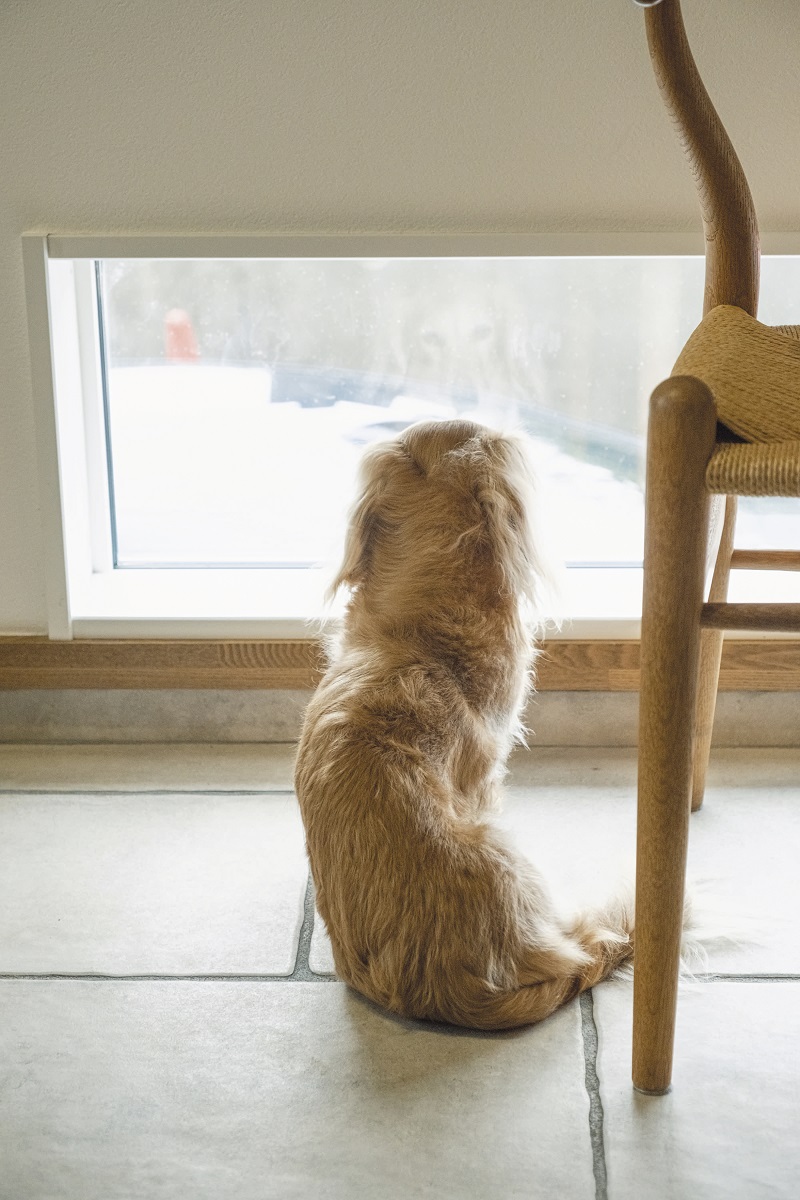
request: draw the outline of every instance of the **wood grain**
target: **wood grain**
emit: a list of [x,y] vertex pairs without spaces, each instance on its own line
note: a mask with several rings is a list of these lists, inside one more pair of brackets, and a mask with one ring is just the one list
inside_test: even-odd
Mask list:
[[[320,677],[324,660],[320,644],[310,639],[263,641],[175,640],[83,640],[53,642],[43,637],[0,637],[0,689],[74,688],[121,689],[313,689]],[[640,648],[637,640],[554,640],[545,642],[537,664],[538,691],[638,691]],[[781,691],[800,690],[800,640],[733,640],[724,642],[720,679],[720,690]]]
[[[648,446],[640,714],[636,916],[636,969],[634,977],[633,1083],[641,1091],[660,1094],[670,1089],[671,1079],[690,801],[693,781],[696,805],[702,796],[706,748],[713,720],[716,667],[724,648],[715,614],[724,611],[735,519],[735,501],[730,499],[709,604],[703,607],[703,557],[707,548],[708,497],[704,478],[717,436],[729,442],[732,435],[718,423],[713,393],[685,367],[652,394]],[[705,236],[704,318],[722,304],[755,318],[758,302],[760,262],[758,223],[748,183],[730,140],[702,82],[690,49],[678,0],[663,0],[645,9],[645,23],[653,68],[661,93],[689,161],[700,205]],[[700,660],[701,608],[707,616]]]
[[[723,634],[717,629],[704,629],[701,635],[698,675],[696,719],[694,747],[691,809],[697,812],[702,805],[711,747],[723,645]],[[724,519],[708,599],[715,603],[724,603],[727,598],[738,504],[736,496],[728,496],[725,501]],[[711,504],[719,502],[715,497]]]
[[689,46],[678,0],[664,0],[645,11],[645,22],[653,69],[665,104],[673,120],[679,138],[689,161],[700,204],[705,236],[706,268],[704,314],[719,304],[735,305],[755,317],[758,303],[760,261],[759,234],[755,208],[745,174],[731,142],[700,77]]
[[641,1090],[660,1093],[668,1089],[671,1077],[690,807],[700,639],[700,614],[704,593],[710,499],[705,487],[705,471],[716,440],[716,411],[711,390],[697,379],[676,376],[657,386],[650,400],[646,474],[644,573],[639,721],[636,910],[637,918],[634,985],[633,1082]]
[[701,624],[705,629],[728,630],[753,630],[795,632],[800,633],[800,604],[784,603],[756,603],[752,604],[738,603],[708,603],[703,606],[701,613]]
[[321,646],[313,640],[234,641],[220,640],[98,640],[50,641],[45,638],[0,638],[0,688],[71,688],[156,689],[160,688],[275,689],[313,688],[321,675],[323,659]]
[[732,569],[761,569],[765,570],[800,571],[800,550],[757,550],[735,549],[732,554],[731,565]]

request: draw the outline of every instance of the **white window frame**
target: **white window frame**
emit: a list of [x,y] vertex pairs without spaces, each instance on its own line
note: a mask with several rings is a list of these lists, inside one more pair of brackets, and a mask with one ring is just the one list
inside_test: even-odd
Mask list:
[[[327,577],[319,570],[249,568],[113,570],[96,294],[93,261],[108,258],[414,258],[555,256],[559,257],[703,255],[703,240],[699,233],[516,235],[41,235],[22,235],[46,573],[49,637],[61,640],[77,637],[224,638],[291,638],[311,636],[311,622],[321,619]],[[630,599],[641,593],[641,569],[595,567],[591,572],[591,612],[576,610],[557,636],[575,639],[637,638],[641,626]],[[762,237],[765,253],[800,254],[800,233]]]

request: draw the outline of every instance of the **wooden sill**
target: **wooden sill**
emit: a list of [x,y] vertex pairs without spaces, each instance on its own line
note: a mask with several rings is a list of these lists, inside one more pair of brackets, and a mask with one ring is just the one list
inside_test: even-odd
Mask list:
[[[312,640],[95,640],[51,641],[44,637],[0,637],[0,689],[313,689],[320,677],[323,659],[319,644]],[[638,687],[639,645],[638,641],[553,640],[546,643],[538,665],[538,691],[636,691]],[[800,691],[800,640],[735,640],[725,641],[719,688],[730,691]]]

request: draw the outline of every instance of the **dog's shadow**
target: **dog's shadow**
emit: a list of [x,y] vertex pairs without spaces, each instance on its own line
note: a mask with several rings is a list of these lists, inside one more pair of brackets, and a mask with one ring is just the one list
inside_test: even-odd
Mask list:
[[389,1012],[348,987],[342,990],[342,1011],[339,1017],[348,1025],[339,1048],[343,1056],[342,1069],[364,1095],[370,1097],[377,1110],[405,1111],[408,1105],[433,1105],[436,1112],[451,1102],[454,1092],[476,1098],[495,1085],[492,1081],[508,1062],[507,1043],[538,1036],[537,1029],[550,1023],[550,1018],[538,1025],[503,1031],[481,1031],[439,1022],[409,1019]]
[[531,1026],[507,1030],[485,1031],[458,1026],[443,1022],[406,1018],[382,1008],[348,986],[346,994],[347,1003],[370,1012],[384,1022],[388,1022],[410,1033],[417,1033],[474,1040],[479,1042],[498,1040],[503,1041],[524,1036],[530,1032]]

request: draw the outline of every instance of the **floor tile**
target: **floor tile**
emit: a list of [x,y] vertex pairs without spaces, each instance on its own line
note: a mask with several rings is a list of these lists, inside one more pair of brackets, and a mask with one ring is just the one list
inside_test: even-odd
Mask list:
[[797,1068],[800,1033],[800,983],[712,983],[682,990],[679,1006],[673,1091],[664,1097],[647,1097],[634,1092],[630,1082],[632,992],[629,986],[611,983],[595,989],[594,1004],[599,1043],[598,1070],[604,1115],[608,1194],[612,1200],[716,1200],[796,1200],[800,1175],[800,1142],[797,1136],[800,1108]]
[[709,967],[718,972],[800,974],[800,875],[797,870],[797,848],[800,844],[800,774],[792,786],[752,786],[744,779],[740,786],[710,787],[702,810],[693,816],[690,837],[689,872],[698,882],[698,915],[713,929],[717,920],[723,928],[728,924],[735,935],[740,930],[744,942],[739,947],[724,940],[709,951]]
[[292,796],[122,795],[62,795],[0,795],[0,971],[8,973],[195,974],[287,974],[293,970],[307,876],[303,834],[296,802]]
[[[754,747],[750,748],[736,748],[712,753],[707,779],[709,792],[724,787],[742,788],[775,787],[800,787],[800,748],[776,748]],[[800,722],[796,730],[800,737]]]
[[[689,870],[702,949],[708,958],[693,960],[692,968],[737,973],[800,973],[800,877],[795,868],[795,847],[800,844],[800,752],[748,750],[719,753],[712,763],[705,807],[691,818]],[[504,812],[499,817],[522,852],[543,872],[564,911],[604,900],[619,891],[632,891],[635,873],[636,761],[634,752],[604,749],[600,751],[550,749],[512,755]],[[334,971],[330,945],[321,922],[315,922],[309,965],[320,974]]]
[[[507,786],[564,786],[568,785],[629,787],[635,790],[637,777],[637,750],[633,747],[551,747],[516,748],[509,757]],[[708,771],[709,793],[719,788],[800,787],[800,748],[739,747],[715,749],[712,753]]]
[[323,922],[318,913],[315,912],[315,916],[309,958],[310,969],[317,974],[328,975],[336,974],[330,940]]
[[[796,751],[733,751],[715,757],[704,808],[691,817],[689,869],[699,926],[707,936],[708,968],[720,972],[753,973],[800,973],[800,876],[796,869],[796,848],[800,841],[800,754]],[[552,759],[542,773],[545,782],[537,786],[535,759],[511,771],[503,823],[510,829],[520,849],[541,869],[564,907],[594,902],[632,883],[635,870],[635,775],[624,782],[625,760],[600,758],[581,783],[575,760],[565,764],[563,784],[553,783],[560,765]]]
[[0,744],[0,790],[51,791],[145,791],[149,790],[224,791],[254,790],[259,791],[291,790],[296,745],[292,743],[274,744],[174,744],[155,744],[58,745]]
[[47,982],[0,982],[0,1052],[8,1083],[0,1095],[0,1121],[5,1137],[2,1200],[171,1200],[182,1195],[197,1200],[304,1200],[310,1196],[334,1200],[486,1200],[490,1197],[591,1199],[595,1196],[578,1004],[573,1004],[536,1028],[511,1034],[480,1035],[389,1018],[339,984]]
[[511,754],[508,761],[509,772],[506,781],[507,787],[544,786],[565,786],[569,784],[611,786],[635,786],[637,766],[636,750],[632,747],[537,746],[532,744],[530,748],[518,747]]

